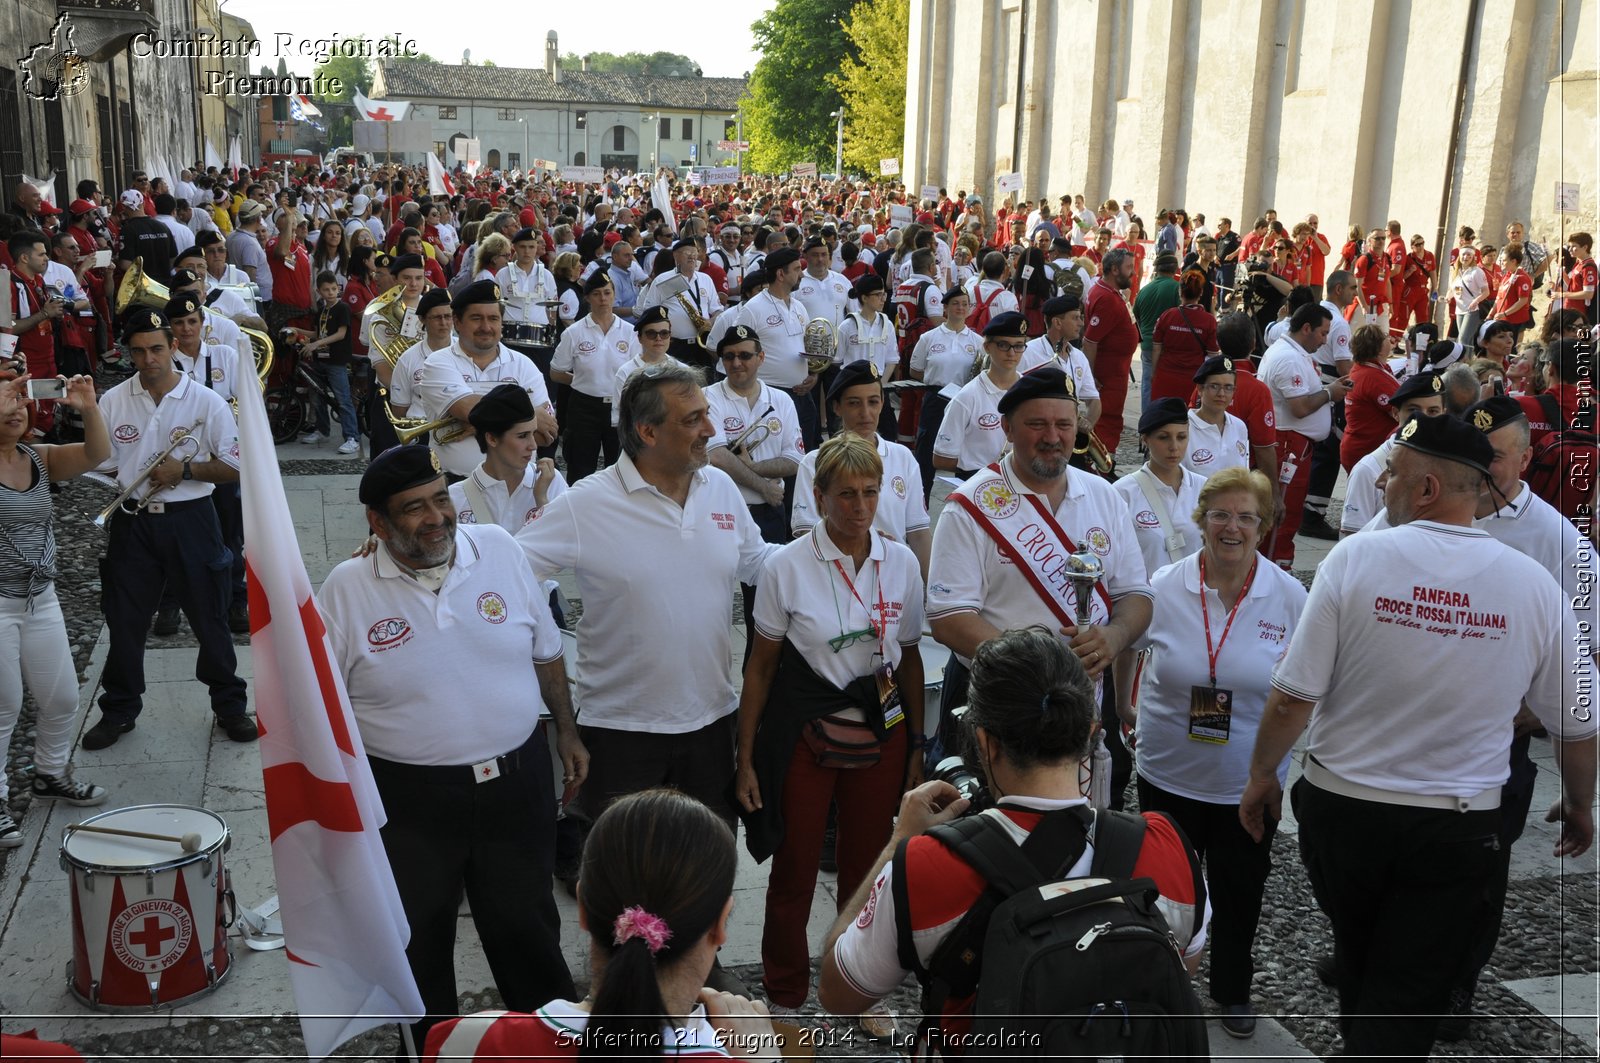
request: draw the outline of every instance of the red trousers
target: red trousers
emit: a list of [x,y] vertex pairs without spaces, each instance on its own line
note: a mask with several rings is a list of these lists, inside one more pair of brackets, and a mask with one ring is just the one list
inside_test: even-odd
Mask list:
[[1095,376],[1102,404],[1100,419],[1092,429],[1110,453],[1114,454],[1121,441],[1121,435],[1124,423],[1124,407],[1130,380],[1129,375],[1133,354],[1131,350],[1126,356],[1111,358],[1102,352],[1096,359]]
[[907,759],[907,727],[903,724],[893,730],[877,765],[869,768],[831,769],[820,767],[805,741],[797,742],[781,797],[785,836],[773,857],[769,878],[762,943],[765,988],[770,999],[783,1007],[800,1007],[806,1002],[810,984],[809,917],[817,880],[829,804],[837,802],[836,857],[838,866],[837,895],[840,911],[864,879],[880,870],[872,864],[889,839],[903,789]]
[[1429,293],[1427,289],[1416,290],[1408,289],[1402,299],[1393,305],[1390,326],[1393,333],[1396,329],[1402,335],[1410,324],[1419,324],[1432,320],[1432,305],[1428,297]]
[[1286,461],[1286,455],[1293,453],[1296,466],[1294,477],[1283,489],[1285,514],[1281,525],[1268,534],[1271,545],[1270,558],[1284,567],[1292,567],[1295,551],[1294,538],[1302,521],[1304,503],[1307,496],[1311,471],[1311,451],[1315,441],[1297,432],[1279,429],[1277,447],[1280,470]]

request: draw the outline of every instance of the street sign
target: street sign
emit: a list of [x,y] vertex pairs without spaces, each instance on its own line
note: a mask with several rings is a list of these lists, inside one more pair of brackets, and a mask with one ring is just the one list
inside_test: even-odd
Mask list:
[[889,176],[898,175],[900,171],[900,163],[898,158],[885,158],[880,160],[880,175],[885,176]]

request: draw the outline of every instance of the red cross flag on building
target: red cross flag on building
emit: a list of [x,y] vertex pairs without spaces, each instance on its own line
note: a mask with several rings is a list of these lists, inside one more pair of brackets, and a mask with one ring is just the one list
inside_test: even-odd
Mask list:
[[249,373],[239,410],[241,486],[245,519],[252,532],[246,553],[254,672],[254,699],[259,725],[269,830],[291,982],[309,1057],[322,1060],[348,1039],[375,1026],[420,1018],[425,1011],[404,953],[410,932],[379,832],[385,820],[341,675],[334,669],[326,630],[316,606],[290,515],[262,395],[254,373]]
[[353,102],[359,119],[374,121],[398,121],[404,119],[411,105],[409,101],[396,101],[392,100],[374,101],[369,100],[357,90],[353,91]]

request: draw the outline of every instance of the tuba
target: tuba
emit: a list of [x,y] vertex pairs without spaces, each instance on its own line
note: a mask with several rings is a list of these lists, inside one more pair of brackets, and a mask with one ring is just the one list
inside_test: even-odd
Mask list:
[[[128,270],[118,288],[114,307],[118,315],[124,314],[129,307],[136,305],[163,310],[172,297],[168,287],[152,280],[142,269],[142,256],[135,259],[133,267]],[[261,331],[240,326],[240,331],[249,340],[254,358],[256,373],[263,389],[274,365],[275,347],[269,336]],[[209,307],[203,307],[203,313],[208,316],[222,317]]]
[[833,365],[836,343],[836,332],[831,322],[823,317],[817,316],[808,321],[803,330],[803,345],[809,374],[820,374]]

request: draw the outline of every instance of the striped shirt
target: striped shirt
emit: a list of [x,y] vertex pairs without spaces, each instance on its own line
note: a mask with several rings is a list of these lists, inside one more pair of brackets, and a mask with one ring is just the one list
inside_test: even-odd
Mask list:
[[30,599],[45,591],[56,577],[56,546],[53,530],[53,510],[47,473],[43,460],[34,449],[20,443],[17,448],[29,456],[35,471],[29,487],[21,492],[0,483],[0,597]]

